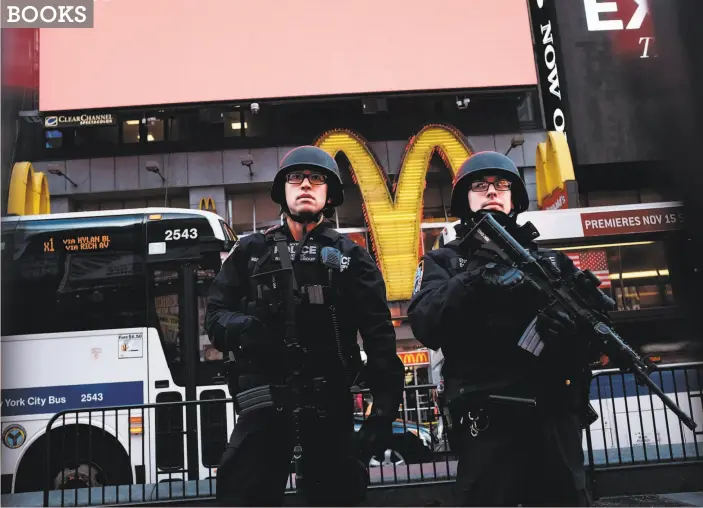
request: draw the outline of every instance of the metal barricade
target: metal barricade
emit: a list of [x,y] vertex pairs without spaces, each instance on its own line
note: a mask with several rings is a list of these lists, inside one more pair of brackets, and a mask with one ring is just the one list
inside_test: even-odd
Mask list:
[[[90,410],[68,410],[57,414],[47,423],[44,479],[43,506],[80,506],[130,504],[214,497],[215,491],[215,469],[227,443],[226,408],[233,412],[232,399],[202,399],[195,401],[165,402],[132,406],[108,407]],[[188,427],[187,411],[197,410],[196,427]]]
[[[141,405],[64,411],[51,418],[44,436],[46,453],[42,471],[43,492],[35,492],[33,498],[18,493],[3,499],[3,504],[57,506],[125,505],[171,501],[181,503],[214,498],[216,491],[216,468],[228,441],[235,419],[232,400],[219,398],[206,399],[203,391],[201,400],[165,402]],[[591,473],[638,466],[703,461],[703,401],[702,396],[703,362],[661,367],[652,377],[700,426],[695,433],[684,427],[648,390],[637,385],[631,375],[615,370],[596,371],[591,388],[591,403],[599,414],[599,419],[584,432],[583,445],[585,464]],[[382,456],[373,457],[369,465],[371,489],[454,482],[458,458],[452,453],[436,403],[437,391],[434,385],[407,386],[394,424],[391,446]],[[372,408],[373,399],[367,391],[357,393],[354,431],[359,430]],[[294,493],[295,479],[292,468],[286,489]]]
[[652,395],[648,389],[637,384],[633,375],[615,369],[596,371],[591,385],[591,402],[600,418],[586,430],[584,437],[584,448],[588,451],[587,463],[592,470],[623,466],[703,460],[703,401],[701,396],[703,384],[703,363],[698,362],[663,366],[653,373],[652,378],[676,404],[689,414],[699,426],[695,432],[682,425],[676,416],[656,397]]

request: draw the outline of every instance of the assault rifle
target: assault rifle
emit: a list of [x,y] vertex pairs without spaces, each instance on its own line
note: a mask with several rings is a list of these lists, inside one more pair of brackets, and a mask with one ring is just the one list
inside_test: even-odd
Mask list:
[[315,394],[323,390],[325,382],[323,378],[310,376],[307,372],[308,362],[307,350],[298,341],[296,318],[296,299],[298,288],[285,236],[279,230],[274,236],[282,268],[266,272],[255,273],[251,278],[255,283],[261,281],[257,288],[267,288],[268,295],[256,295],[262,300],[273,299],[269,303],[273,309],[269,318],[282,319],[285,339],[287,378],[281,391],[285,394],[283,403],[291,410],[294,436],[293,458],[296,477],[296,492],[305,493],[305,486],[303,468],[303,458],[302,419],[305,412],[317,412],[319,416],[324,417],[324,412],[318,410],[312,403]]
[[[614,302],[599,289],[600,281],[590,270],[576,270],[574,274],[567,277],[547,258],[536,258],[513,238],[491,213],[482,213],[474,222],[471,229],[460,242],[460,247],[467,248],[466,243],[477,244],[495,253],[505,262],[520,269],[525,275],[525,281],[536,289],[544,301],[544,308],[555,306],[568,314],[581,330],[588,334],[591,344],[610,357],[621,369],[634,375],[638,384],[647,386],[689,429],[696,430],[697,424],[649,378],[649,373],[657,369],[654,364],[641,358],[612,328],[606,312],[614,307]],[[536,331],[536,318],[530,324],[517,345],[538,357],[545,346]]]

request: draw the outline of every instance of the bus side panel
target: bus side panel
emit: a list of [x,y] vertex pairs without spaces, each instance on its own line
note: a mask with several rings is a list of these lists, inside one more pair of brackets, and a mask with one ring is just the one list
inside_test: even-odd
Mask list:
[[[103,428],[103,413],[98,410],[89,415],[89,410],[111,406],[143,404],[147,399],[147,351],[146,328],[130,329],[2,337],[2,422],[3,434],[10,425],[20,425],[25,434],[22,444],[14,449],[7,447],[2,455],[2,474],[11,474],[15,472],[22,454],[43,433],[50,418],[59,411],[72,409],[79,410],[78,423],[87,423],[89,417],[98,428]],[[130,447],[141,452],[141,435],[130,438],[127,411],[115,422],[115,411],[105,412],[105,428],[113,434],[118,426],[118,438],[126,450]],[[65,418],[67,426],[77,421],[74,412]],[[61,425],[64,418],[60,418],[55,425]],[[141,464],[140,457],[134,457]]]

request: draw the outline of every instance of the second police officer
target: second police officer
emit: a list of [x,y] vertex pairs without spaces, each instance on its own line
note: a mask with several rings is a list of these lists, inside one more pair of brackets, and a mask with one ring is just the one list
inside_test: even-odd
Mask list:
[[[281,207],[286,219],[282,225],[242,238],[226,259],[210,290],[205,326],[215,347],[233,359],[229,377],[230,390],[237,403],[238,420],[217,472],[217,495],[219,503],[232,506],[281,505],[296,444],[302,444],[302,476],[308,504],[352,504],[360,502],[366,489],[368,457],[388,448],[403,389],[403,365],[396,353],[395,334],[386,298],[386,287],[380,272],[367,251],[335,230],[327,220],[344,199],[340,173],[334,158],[318,147],[304,146],[292,150],[284,157],[271,189],[271,199]],[[305,402],[315,408],[302,414],[299,425],[293,425],[291,389],[286,384],[290,371],[290,335],[295,335],[296,349],[307,351],[302,357],[309,386],[305,386]],[[355,458],[352,438],[354,434],[353,399],[349,388],[359,380],[361,372],[374,398],[373,411],[359,432],[364,463]],[[283,308],[286,299],[280,294],[289,289],[281,268],[293,267],[295,296],[294,330]],[[360,332],[368,362],[363,370],[356,332]]]
[[[456,230],[458,239],[424,255],[419,264],[408,316],[415,337],[426,346],[443,352],[444,400],[448,407],[451,426],[450,445],[459,455],[456,487],[457,501],[460,505],[484,506],[547,505],[569,506],[590,504],[586,483],[582,445],[582,423],[588,407],[588,388],[591,375],[587,353],[576,339],[576,328],[568,316],[558,310],[543,312],[533,304],[534,299],[521,271],[504,263],[495,253],[476,245],[466,251],[459,248],[459,240],[467,233],[472,219],[490,212],[515,239],[534,255],[547,256],[565,273],[574,273],[573,263],[562,253],[538,251],[534,240],[538,235],[532,224],[519,226],[515,216],[528,209],[529,201],[525,186],[516,166],[507,156],[494,152],[481,152],[473,155],[459,169],[451,196],[451,214],[462,219]],[[538,358],[518,347],[519,338],[537,315],[537,331],[546,346]]]

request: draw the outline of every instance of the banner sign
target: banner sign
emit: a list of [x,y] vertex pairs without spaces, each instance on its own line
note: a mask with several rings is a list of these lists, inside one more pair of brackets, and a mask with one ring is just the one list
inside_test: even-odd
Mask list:
[[556,11],[555,0],[530,0],[531,18],[539,80],[539,86],[541,90],[541,97],[545,115],[546,126],[548,131],[565,132],[567,120],[566,107],[567,103],[563,80],[560,80],[561,58],[560,40],[558,28],[556,21]]
[[2,389],[0,407],[3,417],[36,414],[53,414],[68,409],[84,410],[103,407],[144,404],[143,381],[105,383],[82,385],[71,385],[10,389]]
[[622,234],[678,230],[683,229],[685,218],[682,207],[667,207],[663,208],[653,208],[633,210],[624,210],[588,213],[581,213],[581,219],[584,236],[617,235]]

